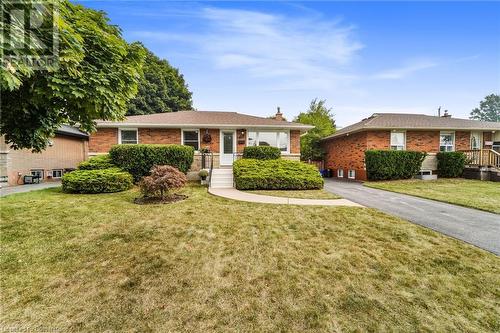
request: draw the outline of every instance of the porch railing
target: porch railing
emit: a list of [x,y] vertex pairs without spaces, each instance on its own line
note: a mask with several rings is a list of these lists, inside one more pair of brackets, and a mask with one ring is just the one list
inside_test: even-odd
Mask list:
[[491,167],[500,168],[500,154],[496,151],[489,149],[474,149],[472,150],[462,150],[461,152],[465,153],[467,160],[467,164],[471,166],[478,166]]

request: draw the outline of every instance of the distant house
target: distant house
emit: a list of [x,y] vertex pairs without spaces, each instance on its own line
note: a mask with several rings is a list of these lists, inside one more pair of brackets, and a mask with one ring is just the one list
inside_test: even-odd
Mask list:
[[437,170],[436,153],[442,151],[466,151],[469,156],[479,158],[480,154],[473,153],[485,149],[483,161],[477,161],[476,165],[492,163],[488,158],[497,160],[497,155],[494,151],[500,152],[500,123],[453,118],[447,115],[441,117],[416,114],[375,113],[370,117],[352,125],[342,128],[332,135],[323,139],[322,144],[326,152],[326,166],[334,170],[334,177],[345,178],[360,180],[366,180],[366,172],[364,154],[366,150],[375,149],[409,150],[427,152],[429,156],[423,161],[422,169],[433,171]]
[[233,112],[197,111],[185,111],[132,116],[127,117],[124,121],[119,122],[101,121],[97,123],[97,131],[90,135],[89,144],[89,155],[107,153],[114,144],[180,144],[192,146],[195,150],[195,160],[191,168],[192,173],[201,169],[201,149],[209,149],[214,155],[214,167],[231,166],[234,160],[242,153],[245,146],[270,146],[277,147],[281,150],[283,158],[299,160],[300,156],[300,135],[314,126],[285,121],[279,109],[274,118],[266,118],[242,114]]
[[6,144],[3,135],[0,139],[0,185],[19,185],[23,184],[24,176],[33,176],[33,181],[48,181],[60,179],[65,172],[75,168],[82,161],[86,160],[88,156],[88,135],[74,127],[63,125],[56,131],[56,135],[50,142],[49,146],[42,153],[34,153],[27,149],[16,150],[12,149]]

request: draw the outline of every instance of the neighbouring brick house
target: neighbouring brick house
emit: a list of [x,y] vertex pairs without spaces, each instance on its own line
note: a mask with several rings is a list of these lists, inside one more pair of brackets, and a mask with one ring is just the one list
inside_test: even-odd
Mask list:
[[97,131],[90,135],[89,144],[89,155],[106,154],[114,144],[181,144],[193,146],[195,150],[195,159],[191,169],[192,173],[199,171],[201,167],[201,149],[208,148],[214,155],[214,167],[230,166],[238,155],[242,153],[245,146],[257,145],[266,146],[274,146],[280,148],[283,158],[300,160],[300,135],[314,126],[285,121],[279,111],[274,118],[265,118],[241,114],[234,112],[187,111],[131,116],[120,122],[101,121],[97,123]]
[[26,149],[15,150],[5,143],[4,136],[0,137],[0,185],[22,185],[25,176],[34,176],[43,181],[47,181],[60,179],[65,172],[70,170],[76,168],[79,163],[87,159],[88,155],[88,135],[80,131],[74,127],[63,125],[58,129],[45,150],[39,153],[34,153],[30,150]]
[[409,150],[427,152],[428,154],[422,165],[422,170],[437,171],[436,153],[442,151],[465,151],[485,149],[500,151],[500,123],[453,118],[448,115],[440,117],[417,114],[377,113],[357,123],[341,129],[334,134],[321,140],[326,153],[325,160],[327,168],[333,169],[335,177],[366,180],[366,172],[364,154],[366,150],[377,149]]

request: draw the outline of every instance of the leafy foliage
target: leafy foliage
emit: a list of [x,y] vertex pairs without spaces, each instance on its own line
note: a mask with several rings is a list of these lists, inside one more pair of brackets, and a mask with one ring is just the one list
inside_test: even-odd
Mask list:
[[439,178],[440,177],[449,178],[455,178],[460,177],[463,173],[467,159],[466,155],[462,152],[439,152],[437,155],[438,166],[437,164]]
[[472,110],[470,118],[473,119],[485,121],[500,122],[500,95],[496,94],[491,94],[486,96],[484,100],[480,102],[480,107]]
[[129,102],[127,115],[136,115],[178,111],[183,110],[192,110],[192,94],[189,90],[183,76],[178,69],[173,67],[165,60],[161,59],[148,50],[146,50],[146,56],[143,69],[144,77],[140,80],[137,95]]
[[321,189],[324,183],[317,169],[312,165],[301,162],[282,159],[263,160],[253,159],[241,159],[234,162],[233,167],[236,188],[242,190],[288,190],[311,189]]
[[78,166],[79,171],[80,170],[87,170],[106,169],[114,167],[116,167],[112,162],[110,157],[108,153],[104,155],[100,155],[92,157],[86,161],[81,162]]
[[156,165],[167,165],[174,166],[182,172],[186,174],[194,160],[194,148],[189,146],[179,145],[165,145],[143,144],[135,145],[116,145],[112,147],[109,153],[111,159],[114,164],[129,172],[134,176],[134,180],[138,181],[143,177],[148,175],[152,167]]
[[185,186],[187,182],[187,179],[184,173],[180,172],[177,168],[167,165],[157,165],[152,168],[150,172],[151,175],[143,178],[139,184],[142,194],[146,197],[163,199],[169,196],[172,192]]
[[369,180],[383,180],[406,179],[412,178],[414,176],[420,171],[421,165],[427,154],[425,152],[407,151],[377,150],[367,150],[365,153],[365,160],[367,172],[367,176]]
[[297,122],[316,126],[306,134],[301,137],[301,160],[322,160],[324,155],[324,151],[320,145],[320,139],[334,133],[335,131],[335,121],[333,118],[332,109],[326,107],[326,101],[322,100],[314,99],[310,104],[308,111],[300,113],[295,120]]
[[244,149],[243,154],[243,158],[254,159],[268,160],[269,159],[277,159],[281,158],[281,152],[279,148],[270,146],[246,146]]
[[[119,120],[125,115],[128,102],[137,93],[137,83],[140,77],[144,54],[142,46],[135,44],[129,45],[121,36],[120,29],[116,26],[109,24],[109,20],[103,12],[90,9],[63,0],[57,1],[59,8],[59,16],[55,23],[58,27],[59,35],[59,45],[58,66],[36,71],[19,61],[12,61],[4,63],[0,70],[1,102],[2,116],[0,122],[0,131],[14,149],[29,148],[39,152],[44,149],[57,128],[62,124],[79,124],[83,131],[92,132],[95,128],[94,119]],[[42,40],[52,38],[52,30],[42,26],[38,32]],[[36,2],[25,1],[22,5],[26,10],[36,7]],[[18,2],[5,4],[3,10],[9,10],[8,6],[21,6]],[[14,40],[22,38],[22,35],[12,34],[9,38]],[[42,12],[45,17],[50,12]],[[37,56],[34,50],[32,55]]]
[[107,193],[118,192],[130,189],[133,185],[133,179],[132,175],[118,168],[110,168],[106,169],[86,170],[77,170],[63,175],[62,180],[62,191],[70,193]]

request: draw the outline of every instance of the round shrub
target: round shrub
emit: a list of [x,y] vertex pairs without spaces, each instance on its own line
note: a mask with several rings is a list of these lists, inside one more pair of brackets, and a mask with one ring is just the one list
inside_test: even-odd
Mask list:
[[135,144],[133,145],[116,145],[112,147],[109,153],[112,161],[115,165],[132,174],[135,181],[139,181],[143,177],[149,175],[152,167],[156,165],[169,165],[174,167],[186,174],[193,162],[194,158],[194,148],[190,146],[171,144],[166,145],[162,144]]
[[149,176],[144,177],[139,184],[139,186],[144,197],[163,199],[170,196],[175,191],[185,186],[187,182],[187,178],[184,173],[180,172],[177,168],[167,165],[159,165],[152,168]]
[[368,180],[386,180],[409,179],[416,175],[420,171],[422,163],[426,156],[426,152],[408,151],[384,150],[367,150],[365,153],[365,161]]
[[244,148],[243,154],[243,158],[252,159],[268,160],[273,159],[280,159],[281,157],[281,153],[280,149],[276,147],[266,146],[248,146]]
[[92,157],[86,161],[81,162],[78,166],[79,171],[80,170],[87,170],[106,169],[111,168],[116,166],[112,163],[110,156],[107,154],[104,155],[100,155]]
[[456,178],[461,176],[465,167],[467,159],[466,155],[462,152],[441,152],[436,155],[438,163],[437,167],[438,169],[438,176],[448,178]]
[[107,169],[85,170],[76,170],[70,173],[65,174],[62,178],[62,188],[64,192],[71,193],[107,193],[118,192],[130,189],[133,185],[133,179],[132,175],[118,168],[111,168]]

